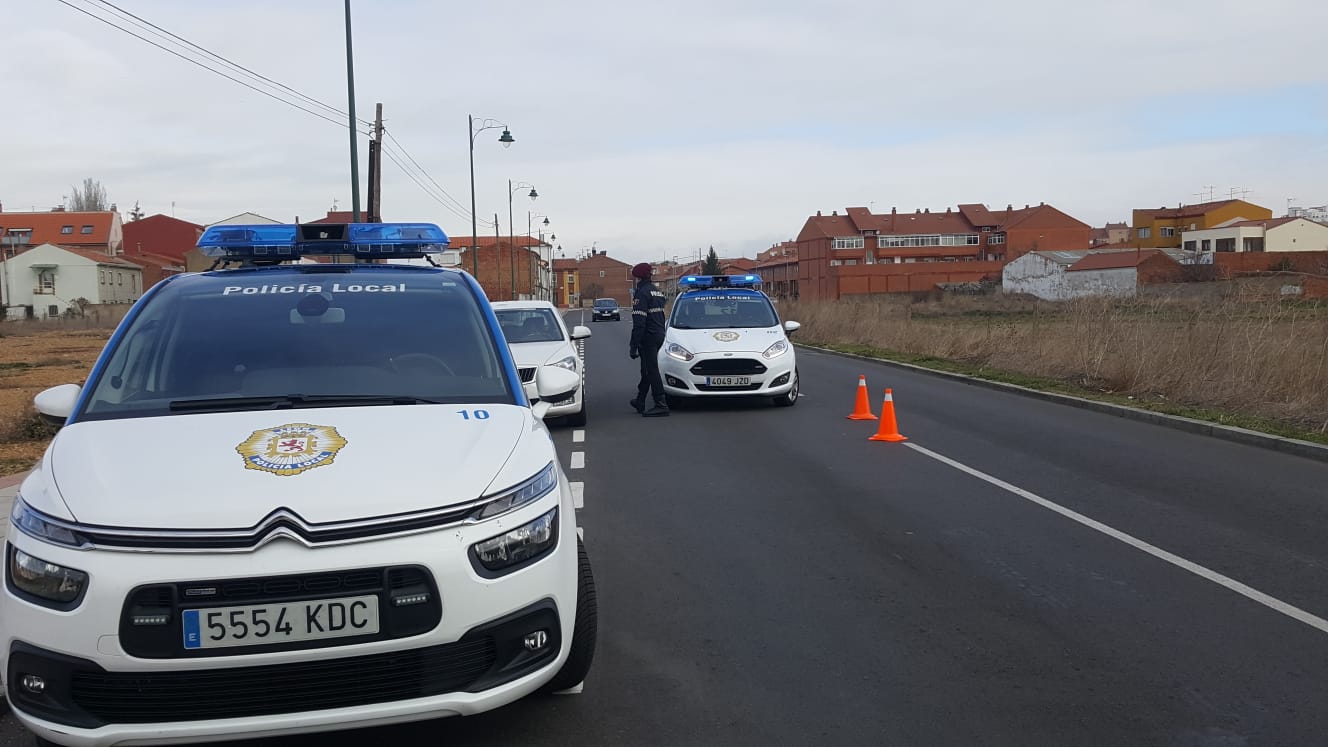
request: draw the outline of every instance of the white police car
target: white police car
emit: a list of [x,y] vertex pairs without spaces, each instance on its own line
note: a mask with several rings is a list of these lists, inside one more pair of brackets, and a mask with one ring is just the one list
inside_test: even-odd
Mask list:
[[659,363],[666,393],[672,398],[744,396],[771,396],[777,406],[795,405],[800,391],[794,348],[787,336],[801,326],[793,320],[781,323],[768,297],[756,288],[760,281],[756,275],[736,276],[686,276],[679,279],[679,289],[659,355]]
[[[73,746],[205,741],[336,730],[486,711],[539,690],[565,690],[584,680],[593,656],[597,619],[591,569],[578,536],[571,492],[542,419],[548,403],[529,404],[497,320],[476,281],[462,271],[383,264],[278,264],[309,253],[378,258],[422,255],[445,246],[447,238],[431,223],[285,226],[218,226],[205,231],[198,246],[238,267],[168,278],[143,296],[113,335],[84,385],[62,385],[37,395],[37,409],[63,426],[13,502],[0,603],[0,663],[13,713],[42,740]],[[579,387],[579,376],[562,367],[542,366],[533,383],[543,401],[565,396]]]
[[551,402],[545,418],[565,416],[569,425],[585,426],[587,419],[584,391],[584,377],[577,341],[591,337],[591,331],[583,325],[575,326],[569,333],[555,306],[547,301],[503,301],[492,304],[500,325],[511,348],[522,382],[528,387],[532,385],[540,366],[557,366],[576,373],[581,383],[575,390],[563,398]]

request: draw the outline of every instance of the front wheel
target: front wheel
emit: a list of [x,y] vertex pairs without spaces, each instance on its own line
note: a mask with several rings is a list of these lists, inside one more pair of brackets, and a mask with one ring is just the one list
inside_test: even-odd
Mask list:
[[778,407],[790,407],[796,404],[800,393],[800,385],[798,371],[794,370],[792,387],[785,393],[774,397],[773,404]]
[[583,542],[578,537],[578,584],[575,619],[571,645],[568,657],[557,674],[542,688],[543,692],[557,692],[570,689],[583,682],[591,667],[596,646],[597,632],[597,598],[592,570]]

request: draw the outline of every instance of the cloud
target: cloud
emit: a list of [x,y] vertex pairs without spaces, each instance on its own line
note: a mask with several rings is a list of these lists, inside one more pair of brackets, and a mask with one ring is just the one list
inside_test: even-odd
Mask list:
[[[1189,201],[1204,186],[1253,188],[1250,198],[1281,211],[1288,196],[1323,203],[1326,72],[1319,47],[1328,5],[1310,0],[1272,0],[1256,7],[1233,2],[1127,0],[1094,6],[1043,0],[983,4],[946,0],[908,5],[838,1],[818,3],[681,0],[666,7],[594,0],[448,7],[404,0],[355,4],[356,88],[361,119],[383,101],[388,130],[455,200],[470,205],[466,114],[501,118],[518,140],[505,151],[488,131],[476,140],[476,188],[480,217],[507,225],[507,179],[532,182],[543,196],[534,206],[518,196],[511,208],[520,233],[526,209],[551,216],[551,228],[570,255],[595,243],[628,261],[690,253],[702,246],[748,254],[796,234],[808,214],[853,206],[942,209],[973,200],[999,206],[1046,201],[1092,224],[1127,218],[1132,208]],[[85,175],[101,178],[116,201],[204,222],[248,210],[288,219],[350,204],[348,136],[336,113],[326,122],[226,81],[56,3],[24,5],[9,12],[11,26],[24,28],[0,63],[9,101],[21,101],[32,128],[0,169],[0,198],[12,206],[51,204]],[[324,2],[189,4],[141,0],[134,13],[341,110],[346,104],[342,14]],[[390,219],[433,219],[457,235],[470,233],[469,220],[434,199],[389,162],[384,165],[384,214]]]

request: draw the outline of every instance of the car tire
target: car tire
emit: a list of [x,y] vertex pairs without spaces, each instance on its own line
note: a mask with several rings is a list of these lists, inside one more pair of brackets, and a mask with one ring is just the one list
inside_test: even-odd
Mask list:
[[796,404],[799,397],[800,387],[800,383],[798,373],[795,368],[793,376],[793,385],[787,393],[773,397],[773,404],[777,407],[790,407]]
[[566,416],[565,421],[567,425],[575,427],[584,427],[587,423],[587,405],[585,399],[584,389],[581,393],[581,408],[579,412]]
[[568,657],[556,675],[541,688],[542,692],[551,693],[570,689],[582,683],[590,670],[596,648],[597,628],[597,598],[591,565],[582,541],[579,537],[577,541],[578,559],[578,583],[575,619],[571,645]]

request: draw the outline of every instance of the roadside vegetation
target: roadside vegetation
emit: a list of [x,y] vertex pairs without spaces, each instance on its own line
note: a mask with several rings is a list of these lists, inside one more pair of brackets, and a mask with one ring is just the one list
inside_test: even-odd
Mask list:
[[922,302],[906,296],[819,304],[781,304],[781,316],[802,322],[799,342],[1037,388],[1099,399],[1328,444],[1328,303],[1229,298],[1201,299],[1086,299],[1062,303],[998,295],[950,297]]
[[35,394],[48,387],[65,383],[81,383],[110,335],[111,329],[64,329],[49,325],[7,322],[0,324],[0,476],[26,471],[40,458],[54,430],[39,417],[31,404]]

